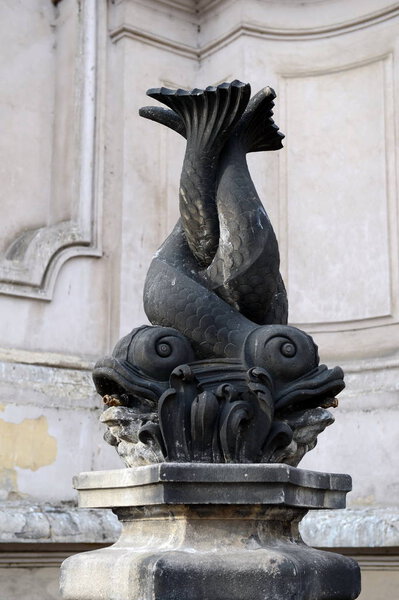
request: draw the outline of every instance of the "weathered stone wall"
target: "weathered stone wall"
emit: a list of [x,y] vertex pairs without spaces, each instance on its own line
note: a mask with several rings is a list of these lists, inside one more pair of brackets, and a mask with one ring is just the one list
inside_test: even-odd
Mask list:
[[[83,514],[76,523],[74,538],[65,524],[74,498],[70,477],[79,471],[120,466],[111,448],[102,442],[98,414],[101,406],[91,384],[90,371],[96,358],[105,354],[122,334],[145,321],[141,300],[143,282],[150,258],[177,219],[177,193],[184,143],[175,133],[138,117],[138,108],[147,103],[145,89],[157,86],[197,87],[235,78],[251,82],[255,91],[267,83],[277,90],[276,121],[286,135],[285,150],[249,157],[253,176],[279,237],[283,272],[288,287],[291,322],[310,332],[318,343],[322,360],[344,365],[348,388],[335,415],[337,423],[321,436],[318,447],[302,462],[302,467],[351,473],[354,485],[349,512],[338,514],[327,523],[322,514],[305,527],[308,540],[323,546],[377,549],[399,547],[397,455],[398,451],[399,329],[397,159],[396,155],[399,7],[388,0],[314,0],[309,2],[268,0],[60,0],[22,0],[3,3],[0,9],[2,89],[0,99],[3,136],[0,145],[3,225],[0,236],[0,494],[6,515],[18,514],[13,537],[0,538],[4,561],[15,569],[0,570],[9,583],[9,598],[28,598],[20,572],[22,557],[35,552],[26,564],[32,582],[55,572],[54,552],[63,542],[71,553],[78,544],[101,543],[102,525],[85,527]],[[372,578],[386,567],[385,585],[392,586],[399,561],[379,559],[367,562],[366,587],[361,600],[373,599]],[[46,530],[33,527],[46,513],[48,502],[58,516]],[[9,554],[24,546],[18,560]]]

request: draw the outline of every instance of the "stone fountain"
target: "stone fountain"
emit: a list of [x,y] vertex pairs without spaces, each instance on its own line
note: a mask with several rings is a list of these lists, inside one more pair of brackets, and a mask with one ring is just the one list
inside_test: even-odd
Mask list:
[[305,453],[315,446],[318,435],[335,420],[328,409],[337,406],[336,396],[344,387],[342,369],[320,365],[317,347],[309,335],[287,324],[287,295],[279,270],[279,254],[276,236],[249,174],[246,153],[281,149],[283,136],[272,119],[275,93],[267,86],[251,98],[250,85],[235,81],[201,89],[151,88],[146,94],[165,105],[141,108],[140,115],[170,127],[187,140],[179,193],[180,219],[155,256],[149,268],[144,291],[144,308],[151,324],[138,327],[118,342],[112,354],[100,360],[93,371],[94,383],[106,406],[100,420],[107,426],[106,441],[114,446],[127,469],[78,474],[74,482],[81,507],[111,508],[122,523],[122,535],[112,547],[72,556],[62,564],[61,590],[64,600],[350,600],[359,597],[360,579],[358,564],[348,557],[312,549],[303,543],[297,526],[308,510],[344,508],[351,481],[348,475],[312,472],[296,468]]

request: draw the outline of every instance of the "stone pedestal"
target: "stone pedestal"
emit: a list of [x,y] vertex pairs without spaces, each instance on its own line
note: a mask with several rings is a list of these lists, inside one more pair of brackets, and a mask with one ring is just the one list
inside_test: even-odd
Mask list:
[[75,555],[62,563],[61,592],[65,600],[347,600],[356,598],[360,592],[360,578],[358,564],[350,558],[309,548],[301,539],[297,525],[309,509],[326,508],[343,508],[352,483],[349,476],[306,471],[284,465],[234,465],[164,463],[157,465],[112,471],[81,474],[75,480],[81,507],[112,507],[122,523],[123,529],[119,540],[109,548]]

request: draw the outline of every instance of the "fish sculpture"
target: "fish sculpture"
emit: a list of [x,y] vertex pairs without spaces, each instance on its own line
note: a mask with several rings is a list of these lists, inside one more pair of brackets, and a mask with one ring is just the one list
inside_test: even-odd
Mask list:
[[320,365],[317,347],[311,337],[301,330],[287,325],[288,309],[287,295],[279,269],[279,249],[274,230],[250,176],[246,156],[250,152],[279,150],[284,136],[273,121],[274,91],[267,86],[251,98],[250,84],[235,81],[205,88],[189,90],[161,88],[149,89],[147,94],[167,107],[150,106],[140,109],[141,116],[163,124],[184,137],[187,142],[180,182],[179,197],[180,219],[151,262],[144,287],[144,309],[151,323],[135,329],[119,341],[112,354],[97,363],[93,375],[97,391],[103,396],[106,408],[100,419],[108,426],[107,441],[114,445],[127,466],[165,461],[190,462],[284,462],[296,466],[306,452],[316,445],[317,435],[334,420],[327,408],[337,405],[335,397],[344,387],[342,369]]

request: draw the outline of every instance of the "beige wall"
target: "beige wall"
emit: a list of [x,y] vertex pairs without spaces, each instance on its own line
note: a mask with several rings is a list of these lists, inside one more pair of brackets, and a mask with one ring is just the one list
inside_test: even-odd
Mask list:
[[[364,546],[399,546],[399,529],[394,539],[375,535],[376,513],[384,507],[398,511],[398,414],[399,348],[397,159],[396,155],[398,74],[399,5],[388,0],[283,0],[114,0],[63,0],[55,6],[50,0],[5,1],[0,8],[2,90],[0,97],[3,136],[0,144],[2,229],[0,235],[0,433],[5,441],[0,452],[0,496],[4,502],[73,502],[72,475],[82,470],[116,467],[120,464],[104,442],[97,420],[100,403],[91,386],[90,373],[94,360],[109,351],[120,336],[145,320],[140,298],[149,259],[177,219],[177,191],[184,145],[176,134],[138,117],[138,108],[148,102],[144,90],[161,85],[193,88],[236,78],[251,82],[254,91],[267,84],[277,89],[276,120],[286,137],[284,150],[249,158],[253,176],[279,237],[283,270],[290,299],[290,320],[314,335],[324,361],[344,365],[348,381],[334,425],[320,437],[319,446],[302,462],[303,467],[351,473],[355,487],[349,501],[353,518],[344,531],[364,523]],[[325,530],[325,539],[338,547],[341,541]],[[398,573],[390,562],[389,573]]]

